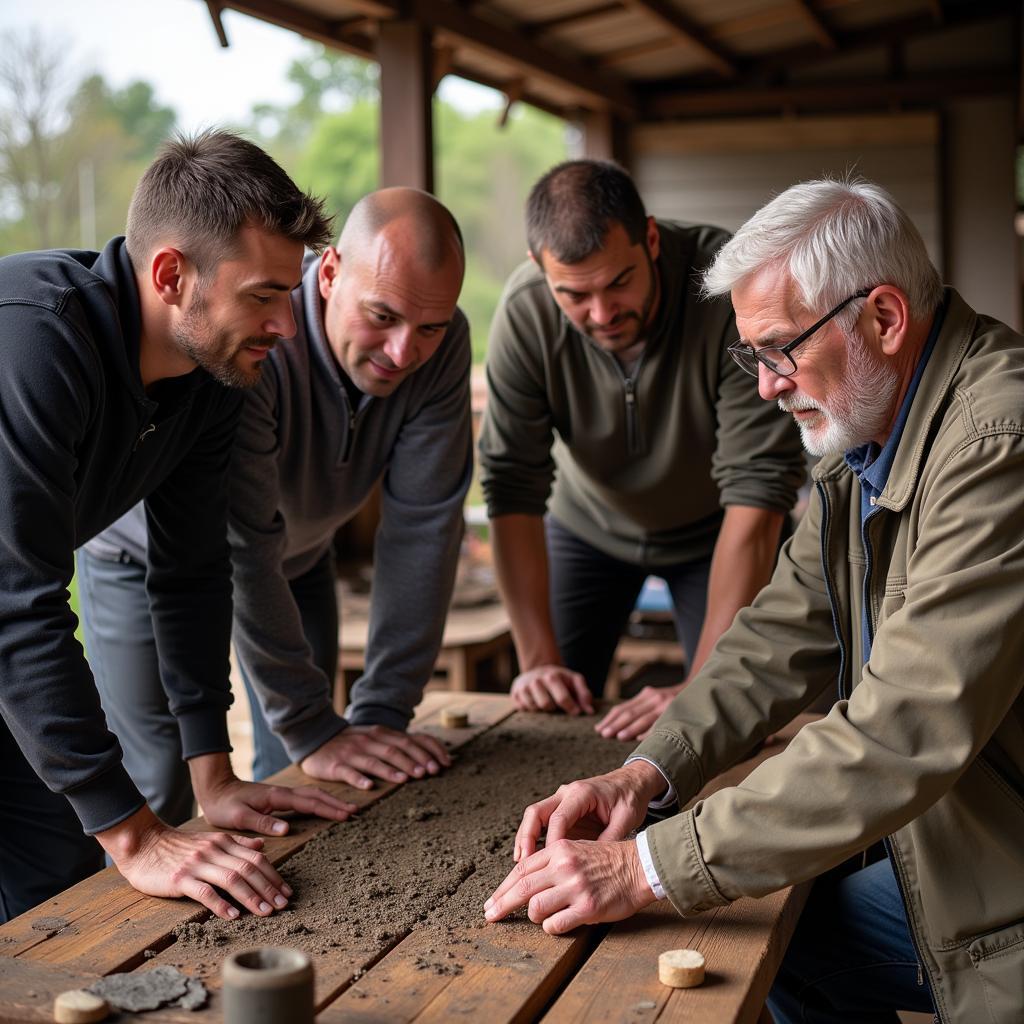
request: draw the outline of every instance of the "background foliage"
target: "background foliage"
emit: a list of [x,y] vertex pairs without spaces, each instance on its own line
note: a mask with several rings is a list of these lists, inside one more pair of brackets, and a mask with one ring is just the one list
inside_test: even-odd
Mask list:
[[[122,231],[133,185],[160,145],[176,128],[175,110],[158,102],[152,87],[142,80],[114,89],[100,75],[69,72],[69,41],[35,34],[19,35],[0,35],[0,253],[55,247],[95,248]],[[475,359],[483,360],[488,326],[505,277],[526,254],[521,210],[529,187],[545,169],[567,156],[566,126],[561,121],[520,104],[501,128],[495,111],[468,113],[435,99],[437,193],[459,220],[468,246],[467,276],[460,302],[472,325]],[[326,197],[340,224],[358,198],[378,186],[379,95],[375,65],[310,44],[306,56],[292,63],[287,76],[296,89],[291,103],[254,105],[246,122],[235,126],[269,150],[302,186]]]

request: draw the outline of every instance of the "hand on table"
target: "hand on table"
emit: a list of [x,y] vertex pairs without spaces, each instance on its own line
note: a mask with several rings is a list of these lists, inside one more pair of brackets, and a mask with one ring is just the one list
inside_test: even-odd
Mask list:
[[513,682],[510,694],[517,709],[533,712],[553,712],[561,710],[571,715],[594,714],[593,699],[584,679],[580,674],[558,665],[543,665],[522,673]]
[[528,906],[528,917],[550,934],[562,934],[580,925],[623,920],[655,900],[642,868],[635,841],[601,842],[562,839],[519,862],[485,903],[485,919],[495,923],[522,906]]
[[264,843],[262,839],[222,833],[185,831],[167,826],[146,806],[124,821],[96,836],[123,876],[137,890],[151,896],[192,898],[223,919],[236,919],[240,912],[217,890],[221,890],[258,916],[266,916],[286,906],[292,891],[261,852]]
[[553,795],[527,807],[515,838],[514,859],[519,863],[536,852],[541,834],[546,831],[546,844],[549,848],[565,838],[576,839],[621,840],[644,821],[649,802],[666,790],[665,781],[658,769],[648,762],[634,761],[607,774],[561,786]]
[[358,809],[356,805],[339,799],[315,787],[309,786],[291,787],[241,781],[233,774],[226,754],[209,754],[189,759],[189,766],[197,801],[209,823],[220,828],[241,829],[280,837],[288,832],[288,823],[273,816],[273,812],[294,812],[340,821],[347,820]]
[[422,778],[427,774],[436,775],[444,768],[450,767],[451,759],[444,745],[432,736],[419,733],[406,733],[379,725],[369,726],[350,726],[333,737],[301,761],[300,766],[307,775],[327,781],[341,781],[365,790],[373,785],[372,779],[377,778],[387,782],[404,783],[411,777]]
[[603,737],[621,740],[640,739],[648,735],[654,723],[673,699],[686,685],[684,681],[676,686],[666,687],[656,687],[646,686],[632,698],[617,705],[595,725],[595,730]]

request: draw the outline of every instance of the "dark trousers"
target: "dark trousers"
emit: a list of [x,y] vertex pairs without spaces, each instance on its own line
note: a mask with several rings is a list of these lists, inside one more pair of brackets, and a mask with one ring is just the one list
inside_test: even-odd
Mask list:
[[4,721],[0,718],[0,924],[45,901],[104,867],[104,852],[95,839],[83,833],[80,821],[66,798],[50,791],[38,777],[25,758]]
[[605,554],[579,538],[549,515],[545,521],[549,568],[550,605],[556,640],[565,665],[584,676],[591,691],[598,696],[602,695],[613,655],[647,575],[655,575],[664,579],[670,590],[677,633],[687,661],[692,661],[704,619],[711,559],[654,567],[625,562]]
[[776,1024],[898,1024],[897,1010],[935,1013],[927,980],[920,968],[891,863],[887,858],[844,876],[832,872],[816,880],[770,995],[769,1005]]
[[[339,617],[335,581],[335,567],[332,553],[328,552],[313,568],[290,582],[290,588],[299,612],[305,637],[311,648],[314,662],[326,675],[333,693],[338,661],[338,643]],[[253,778],[260,781],[291,764],[291,760],[281,742],[272,730],[264,715],[257,696],[243,665],[239,661],[239,668],[249,699],[252,711],[254,752],[253,767]]]

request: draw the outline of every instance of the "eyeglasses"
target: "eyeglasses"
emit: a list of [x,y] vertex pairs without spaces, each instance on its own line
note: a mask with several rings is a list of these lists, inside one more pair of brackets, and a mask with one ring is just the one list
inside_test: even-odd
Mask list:
[[797,337],[780,347],[770,346],[755,348],[739,340],[730,345],[727,350],[739,366],[750,375],[758,376],[760,363],[776,374],[788,377],[796,373],[797,366],[791,354],[798,346],[816,332],[854,300],[868,296],[872,289],[865,288],[847,298]]

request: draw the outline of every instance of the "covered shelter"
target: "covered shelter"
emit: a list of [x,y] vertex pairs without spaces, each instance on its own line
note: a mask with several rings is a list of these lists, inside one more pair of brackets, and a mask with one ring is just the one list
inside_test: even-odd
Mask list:
[[453,74],[498,89],[510,105],[526,102],[580,125],[585,154],[617,159],[632,171],[652,214],[736,227],[771,195],[798,180],[825,174],[859,173],[888,187],[919,225],[944,278],[959,288],[974,306],[1021,327],[1020,246],[1016,233],[1016,148],[1024,130],[1021,69],[1022,27],[1020,4],[1014,0],[236,0],[205,0],[222,43],[229,43],[220,13],[232,8],[381,65],[381,183],[434,188],[433,92],[444,75]]

